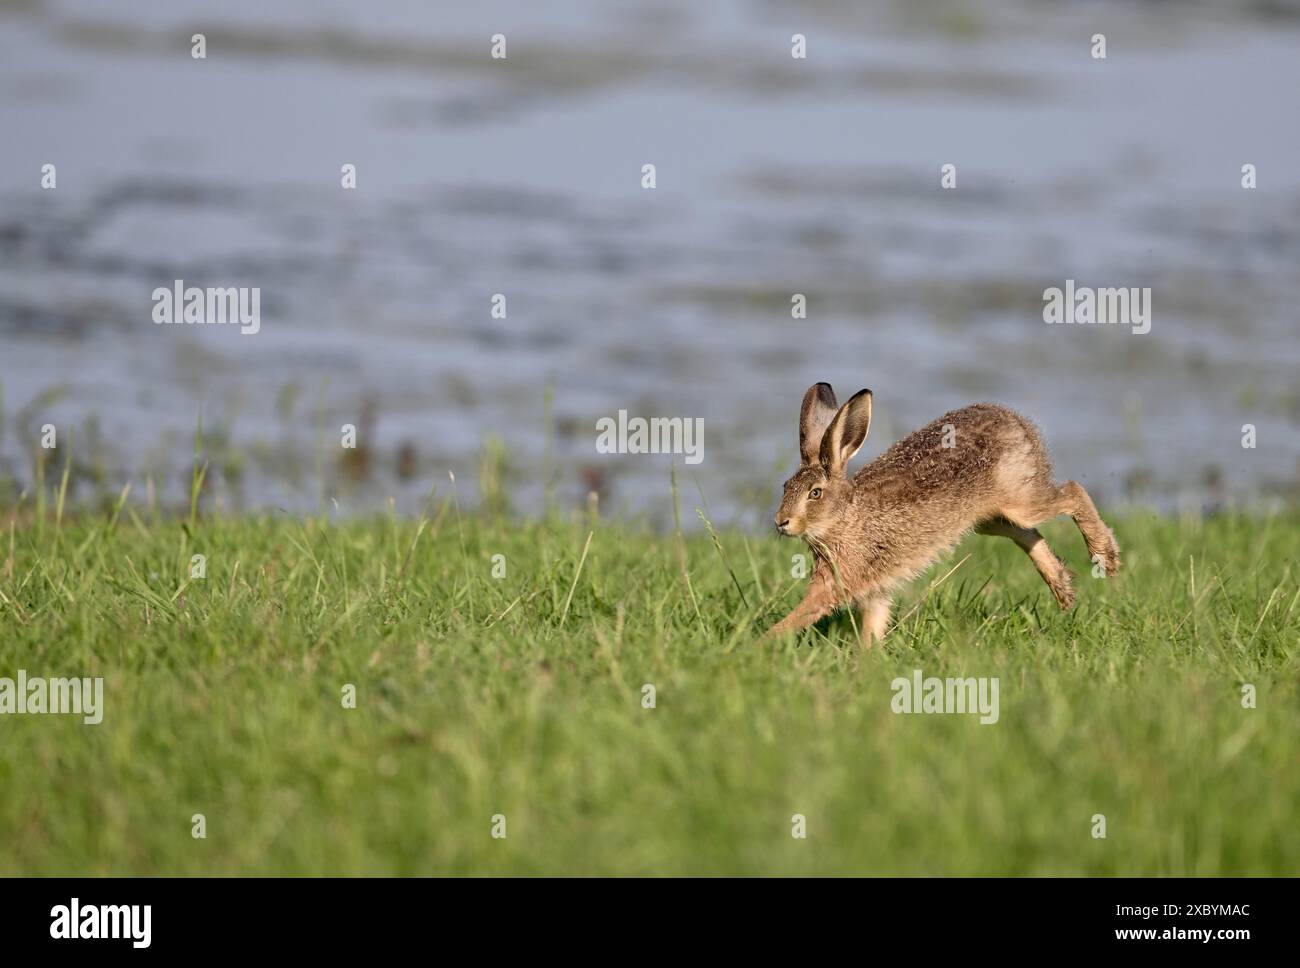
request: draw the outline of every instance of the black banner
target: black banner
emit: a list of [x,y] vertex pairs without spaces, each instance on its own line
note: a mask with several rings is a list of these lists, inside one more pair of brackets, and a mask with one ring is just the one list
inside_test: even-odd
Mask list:
[[663,951],[709,948],[770,953],[782,945],[806,945],[812,937],[860,946],[864,953],[903,943],[925,953],[1014,953],[1122,951],[1179,956],[1201,951],[1225,958],[1272,948],[1288,937],[1283,915],[1293,895],[1293,880],[1090,880],[896,879],[781,880],[285,879],[69,879],[2,880],[5,952],[152,955],[237,955],[255,951],[336,957],[398,946],[436,945],[499,950],[517,945],[526,950]]

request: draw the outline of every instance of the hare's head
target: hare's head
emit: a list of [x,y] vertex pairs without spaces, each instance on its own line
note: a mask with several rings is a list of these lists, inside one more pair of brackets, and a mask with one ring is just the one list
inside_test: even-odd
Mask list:
[[807,535],[815,539],[829,533],[851,498],[852,485],[845,475],[846,465],[865,441],[870,424],[872,396],[870,389],[861,390],[837,410],[834,392],[829,384],[819,382],[808,390],[802,402],[799,424],[801,467],[785,482],[783,496],[775,518],[777,530],[784,535]]

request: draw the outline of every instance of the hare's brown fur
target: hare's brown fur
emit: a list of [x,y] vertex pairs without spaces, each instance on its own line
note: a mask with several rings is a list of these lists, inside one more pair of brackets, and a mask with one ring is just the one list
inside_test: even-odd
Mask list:
[[985,402],[954,410],[899,441],[849,479],[843,469],[865,438],[870,423],[871,393],[863,390],[838,410],[829,384],[817,384],[806,393],[800,417],[801,467],[786,483],[775,523],[783,534],[804,536],[816,561],[807,597],[769,631],[769,636],[805,627],[852,601],[862,607],[864,640],[883,637],[889,620],[891,594],[899,585],[918,574],[969,531],[1011,538],[1027,553],[1063,610],[1075,600],[1069,571],[1047,545],[1035,526],[1060,514],[1071,514],[1083,535],[1090,556],[1112,576],[1119,568],[1119,547],[1083,487],[1074,481],[1055,485],[1047,453],[1034,424],[1011,410]]

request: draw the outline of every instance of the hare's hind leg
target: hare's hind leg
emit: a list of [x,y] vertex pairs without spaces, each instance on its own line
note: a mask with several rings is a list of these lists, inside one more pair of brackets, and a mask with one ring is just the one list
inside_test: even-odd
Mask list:
[[1036,529],[1021,527],[1002,517],[985,520],[975,527],[975,531],[980,534],[1008,537],[1014,541],[1029,557],[1048,586],[1062,609],[1069,609],[1075,598],[1069,569],[1055,555],[1043,537]]
[[1113,534],[1101,518],[1091,498],[1083,487],[1075,481],[1068,481],[1059,487],[1051,489],[1032,505],[1003,510],[1004,515],[1018,526],[1033,527],[1060,514],[1070,514],[1083,536],[1090,559],[1095,563],[1101,563],[1107,575],[1112,576],[1118,572],[1120,563],[1120,550]]
[[1058,495],[1066,513],[1070,514],[1083,535],[1090,558],[1094,563],[1101,563],[1107,576],[1113,576],[1118,572],[1120,564],[1120,550],[1113,533],[1100,516],[1091,498],[1081,485],[1073,481],[1068,481],[1058,489]]

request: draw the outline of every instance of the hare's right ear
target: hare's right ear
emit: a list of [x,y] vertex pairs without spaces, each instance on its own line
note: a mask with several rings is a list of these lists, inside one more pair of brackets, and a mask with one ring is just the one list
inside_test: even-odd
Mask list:
[[826,383],[817,383],[808,389],[802,401],[799,425],[800,436],[799,441],[801,460],[804,465],[810,465],[818,462],[821,442],[827,428],[835,416],[837,407],[836,399],[832,387]]
[[845,467],[850,459],[855,455],[865,441],[870,426],[872,407],[872,392],[868,389],[863,389],[850,398],[835,416],[825,433],[820,446],[819,461],[830,476],[835,477],[843,476]]

